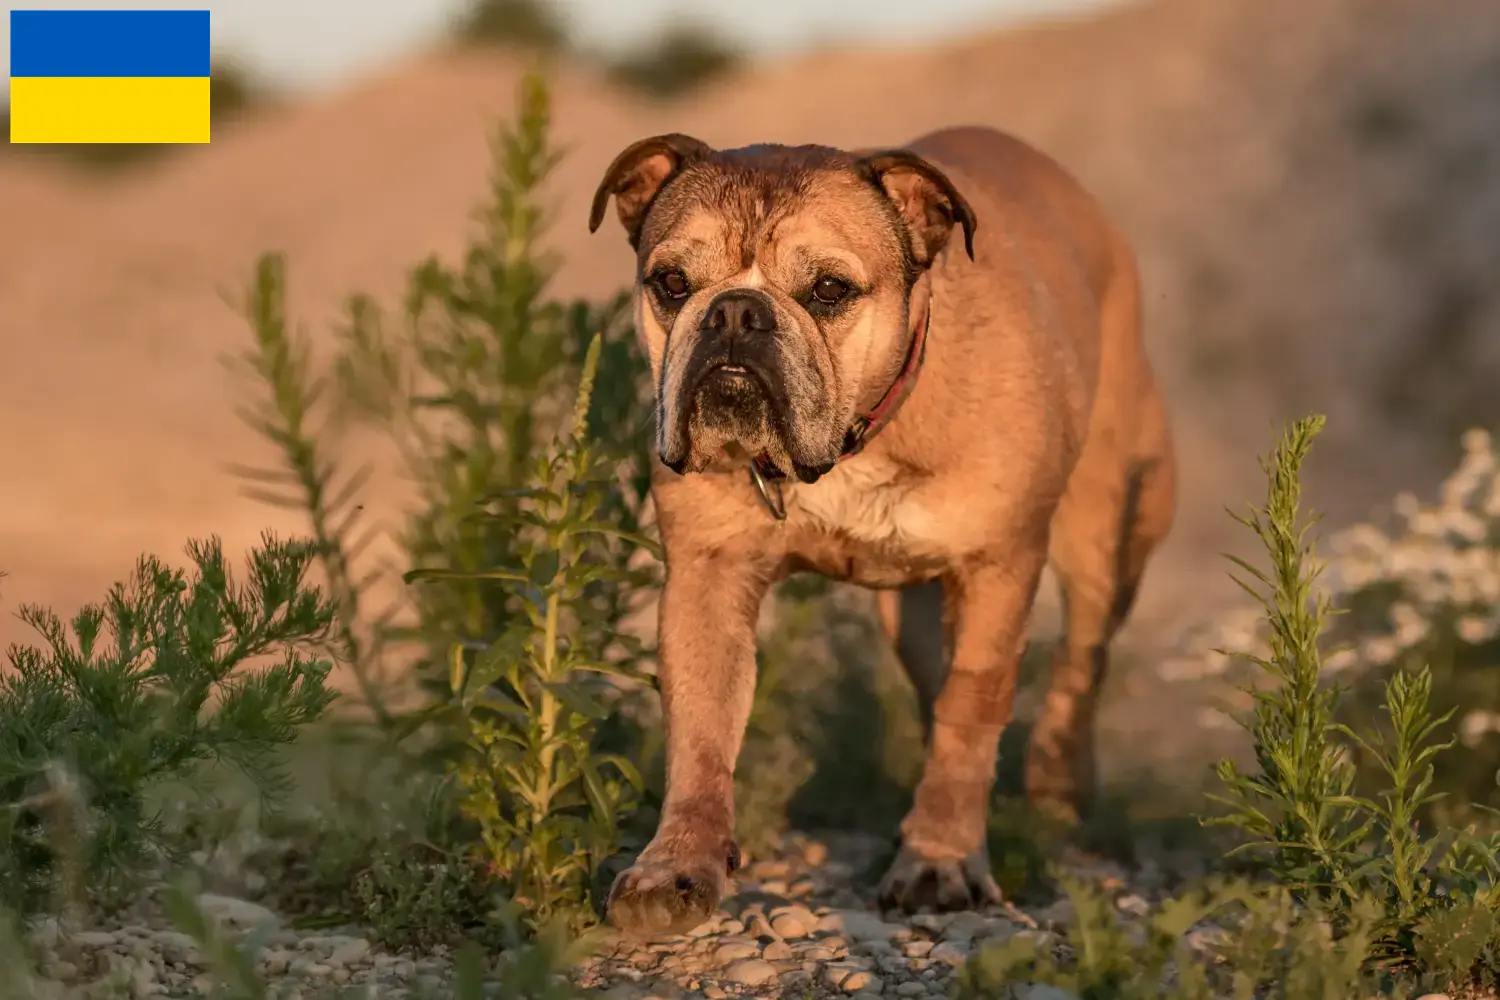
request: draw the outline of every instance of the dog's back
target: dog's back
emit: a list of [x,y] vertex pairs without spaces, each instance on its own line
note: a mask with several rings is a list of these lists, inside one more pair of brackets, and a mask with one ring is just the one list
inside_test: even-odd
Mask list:
[[[969,198],[982,224],[976,236],[978,268],[966,261],[942,270],[936,295],[957,303],[1004,302],[991,322],[954,323],[951,334],[974,341],[952,349],[959,361],[949,375],[993,391],[1035,396],[1027,406],[1013,399],[1002,409],[1011,420],[1032,412],[1057,416],[1060,397],[1067,397],[1081,442],[1065,470],[1033,452],[1030,476],[1066,475],[1066,484],[1051,521],[1048,558],[1065,592],[1068,619],[1054,664],[1048,703],[1034,730],[1027,763],[1027,794],[1036,805],[1070,816],[1086,804],[1094,786],[1092,737],[1094,706],[1106,666],[1108,642],[1129,614],[1149,555],[1171,527],[1175,502],[1175,464],[1164,403],[1148,362],[1142,338],[1141,294],[1135,256],[1096,200],[1056,161],[1014,137],[987,128],[959,127],[930,133],[908,147],[942,165]],[[895,600],[882,601],[888,628],[899,629]],[[915,674],[941,670],[934,653],[929,664],[908,664]],[[1018,356],[1029,366],[1021,372],[994,371],[1014,364]],[[938,634],[937,616],[927,613],[927,628]]]
[[[1097,201],[1054,159],[1019,139],[988,127],[962,126],[932,132],[910,143],[908,147],[939,164],[960,182],[980,218],[986,273],[962,266],[952,272],[956,283],[982,284],[988,297],[998,288],[1011,295],[1023,295],[1041,286],[1052,292],[1052,302],[1039,304],[1060,314],[1044,330],[1064,337],[1091,400],[1102,382],[1130,384],[1107,386],[1105,392],[1133,391],[1144,371],[1138,322],[1139,290],[1134,256]],[[1020,307],[1033,313],[1039,303],[1031,301]],[[1111,311],[1122,313],[1117,317],[1104,316]]]

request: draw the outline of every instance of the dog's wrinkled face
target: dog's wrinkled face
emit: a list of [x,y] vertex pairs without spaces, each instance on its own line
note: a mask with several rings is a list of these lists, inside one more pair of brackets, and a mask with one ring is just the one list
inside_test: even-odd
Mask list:
[[937,168],[904,150],[858,155],[823,147],[757,146],[718,152],[687,136],[671,135],[641,141],[623,152],[610,167],[595,199],[590,229],[597,229],[611,194],[637,254],[636,321],[656,378],[659,457],[680,474],[760,455],[782,471],[810,483],[833,467],[858,408],[882,392],[898,371],[910,339],[909,299],[914,283],[946,243],[955,221],[964,225],[967,246],[975,223],[967,204]]

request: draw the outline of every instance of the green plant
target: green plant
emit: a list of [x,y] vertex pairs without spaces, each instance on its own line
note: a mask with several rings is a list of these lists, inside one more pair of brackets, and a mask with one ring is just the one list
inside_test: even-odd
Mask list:
[[[521,823],[525,836],[552,837],[574,803],[549,783],[564,774],[543,761],[541,785],[484,787],[476,772],[453,788],[430,774],[439,765],[450,778],[470,772],[477,729],[498,722],[494,706],[518,693],[506,687],[506,672],[530,662],[521,637],[536,629],[546,696],[522,688],[537,725],[562,734],[592,779],[612,744],[636,752],[641,744],[630,717],[638,687],[602,689],[577,675],[583,661],[625,675],[639,674],[648,654],[632,636],[630,619],[650,600],[658,573],[643,541],[648,487],[649,377],[628,322],[628,293],[599,306],[547,296],[556,261],[538,249],[548,218],[539,194],[559,158],[550,141],[550,106],[544,81],[533,73],[520,83],[516,120],[496,130],[489,196],[476,213],[476,235],[454,266],[432,257],[412,270],[401,314],[390,317],[367,295],[351,296],[328,378],[315,373],[311,343],[286,319],[284,267],[274,255],[261,259],[245,307],[256,341],[234,366],[257,382],[260,400],[242,415],[279,452],[278,469],[239,468],[253,497],[308,513],[316,551],[340,611],[334,651],[350,666],[374,718],[434,786],[451,788],[435,805],[441,830],[416,857],[398,843],[374,851],[390,863],[362,875],[366,907],[379,903],[394,935],[442,936],[425,915],[433,896],[407,892],[439,854],[460,856],[474,820],[503,840],[490,809]],[[369,594],[390,566],[375,564],[371,550],[383,530],[361,503],[371,467],[343,468],[345,433],[355,428],[371,431],[393,454],[416,496],[395,536],[402,570],[420,567],[421,584],[404,590],[407,605],[370,617]],[[541,920],[560,905],[582,906],[587,898],[573,878],[592,869],[618,832],[597,839],[587,823],[555,842],[493,844],[493,871]],[[514,587],[514,568],[547,565],[567,562],[556,581],[538,575],[536,586],[557,588],[550,620],[534,592]],[[425,704],[397,712],[386,683],[396,669],[417,679]],[[603,697],[610,716],[575,732],[568,708]],[[588,364],[588,387],[573,415],[566,402]],[[600,436],[595,444],[576,438],[585,425]],[[515,794],[538,796],[518,813]],[[567,870],[561,881],[535,873]]]
[[558,15],[556,6],[542,0],[471,0],[454,19],[449,32],[459,44],[476,46],[493,45],[513,46],[547,52],[559,52],[568,49],[571,43],[567,25]]
[[621,756],[597,752],[594,723],[608,717],[613,684],[584,682],[583,677],[637,678],[625,661],[610,660],[601,652],[619,644],[633,648],[631,637],[613,634],[610,610],[587,601],[587,588],[603,580],[631,581],[613,553],[620,543],[654,552],[654,542],[600,517],[615,486],[610,465],[588,438],[588,414],[602,340],[594,338],[585,361],[572,428],[551,457],[540,459],[530,479],[536,486],[491,497],[476,516],[512,531],[518,550],[515,562],[477,570],[419,568],[406,574],[410,582],[475,577],[504,584],[514,591],[522,610],[490,645],[477,653],[463,641],[450,650],[450,703],[432,714],[453,718],[466,731],[468,754],[459,766],[460,809],[479,822],[487,859],[534,923],[565,917],[576,927],[591,920],[590,894],[598,864],[617,850],[620,822],[630,811],[642,784],[635,766]]
[[241,418],[276,448],[283,468],[268,469],[232,464],[229,470],[245,481],[244,494],[267,505],[304,511],[308,517],[313,548],[337,612],[333,628],[339,662],[351,671],[364,706],[383,728],[392,725],[387,678],[382,674],[384,642],[391,615],[388,611],[371,626],[365,620],[366,593],[378,574],[371,572],[356,575],[354,565],[380,536],[360,519],[359,495],[371,473],[368,465],[345,477],[335,457],[342,443],[322,407],[328,394],[329,380],[314,373],[311,345],[307,337],[289,330],[285,310],[286,287],[284,258],[270,254],[260,257],[243,307],[255,339],[253,347],[225,362],[234,373],[262,383],[264,397],[238,408]]
[[[1335,718],[1359,731],[1384,722],[1385,683],[1398,671],[1430,670],[1429,704],[1436,716],[1452,712],[1460,746],[1434,758],[1433,789],[1444,795],[1417,809],[1423,825],[1456,826],[1489,822],[1488,810],[1500,805],[1500,685],[1495,682],[1500,660],[1500,454],[1488,433],[1475,429],[1463,434],[1461,462],[1442,484],[1436,503],[1403,493],[1394,499],[1390,524],[1360,523],[1333,534],[1320,584],[1329,595],[1334,613],[1325,623],[1322,673],[1343,683]],[[1263,674],[1244,653],[1269,654],[1269,630],[1265,616],[1252,606],[1219,618],[1211,645],[1228,648],[1210,656],[1201,649],[1180,665],[1215,672],[1240,664],[1249,664],[1251,676]],[[1378,788],[1386,779],[1381,764],[1357,745],[1348,746],[1357,770],[1356,789]]]
[[1004,943],[983,948],[960,971],[957,994],[961,999],[1026,996],[1012,987],[1035,982],[1059,987],[1082,1000],[1338,1000],[1371,995],[1382,983],[1364,968],[1364,954],[1371,941],[1378,906],[1364,899],[1352,909],[1336,937],[1323,911],[1302,906],[1288,890],[1263,890],[1243,882],[1215,883],[1165,902],[1137,921],[1126,921],[1107,893],[1079,880],[1059,875],[1073,914],[1066,929],[1066,946],[1060,950],[1035,932],[1021,932]]
[[671,98],[680,96],[735,69],[742,61],[742,54],[712,31],[693,25],[674,25],[653,40],[649,45],[626,55],[604,61],[607,77],[619,85],[656,98]]
[[1286,430],[1272,459],[1262,463],[1268,480],[1267,504],[1235,519],[1250,528],[1262,542],[1271,562],[1269,576],[1238,557],[1231,560],[1256,583],[1235,576],[1235,581],[1264,607],[1270,633],[1270,655],[1252,659],[1273,681],[1269,690],[1253,691],[1255,710],[1249,729],[1254,742],[1257,771],[1243,775],[1230,760],[1217,767],[1227,793],[1212,797],[1233,811],[1210,822],[1235,826],[1257,838],[1236,851],[1270,847],[1278,878],[1307,889],[1330,887],[1348,897],[1356,895],[1345,862],[1370,833],[1352,797],[1354,771],[1337,739],[1334,712],[1339,692],[1321,684],[1321,656],[1317,645],[1330,611],[1327,596],[1312,594],[1316,573],[1307,567],[1313,553],[1299,514],[1301,464],[1324,421],[1315,416]]
[[[604,332],[588,420],[601,436],[600,474],[621,487],[600,495],[598,516],[617,525],[626,536],[641,532],[649,483],[645,449],[650,424],[647,369],[628,324],[628,295],[617,295],[602,307],[546,297],[556,263],[537,246],[547,222],[539,191],[560,158],[550,142],[550,103],[542,78],[531,74],[521,82],[516,122],[499,129],[494,139],[490,197],[476,214],[480,229],[456,268],[430,258],[411,274],[401,330],[393,331],[369,296],[354,296],[335,365],[343,413],[376,430],[391,443],[418,495],[418,505],[399,538],[408,565],[457,571],[411,592],[417,615],[418,670],[433,698],[446,698],[448,644],[456,638],[473,649],[493,644],[522,608],[502,580],[483,575],[484,568],[517,563],[520,541],[508,523],[475,515],[490,497],[528,487],[547,443],[564,430],[567,394],[576,383],[591,336]],[[652,595],[651,572],[635,571],[634,548],[612,547],[615,572],[598,574],[579,596],[607,616],[616,629]]]
[[[285,776],[275,752],[324,712],[335,696],[324,684],[331,664],[310,654],[325,641],[333,620],[333,606],[304,580],[314,555],[310,545],[267,537],[248,555],[244,582],[235,581],[217,540],[189,544],[192,575],[145,556],[127,581],[114,585],[104,603],[85,606],[66,624],[46,607],[24,606],[19,615],[39,633],[43,644],[13,646],[8,655],[11,671],[0,675],[0,898],[28,913],[60,893],[68,905],[113,901],[137,874],[174,853],[173,833],[148,796],[170,781],[190,778],[202,764],[230,765],[249,776],[265,797],[285,791]],[[77,871],[64,886],[63,871]]]
[[[1419,936],[1430,940],[1442,912],[1466,913],[1460,924],[1474,935],[1493,934],[1493,922],[1482,915],[1500,907],[1500,859],[1495,841],[1483,841],[1464,830],[1424,836],[1417,827],[1417,812],[1438,795],[1431,790],[1434,758],[1453,744],[1432,741],[1451,716],[1434,716],[1429,707],[1430,677],[1426,671],[1397,674],[1386,683],[1383,707],[1388,732],[1361,735],[1336,721],[1339,688],[1322,684],[1321,638],[1330,608],[1328,597],[1312,593],[1317,574],[1306,521],[1299,510],[1301,465],[1324,421],[1313,416],[1292,424],[1284,433],[1273,457],[1263,464],[1268,480],[1267,503],[1239,520],[1254,531],[1267,551],[1271,569],[1263,573],[1241,559],[1234,562],[1256,582],[1238,581],[1265,608],[1270,655],[1253,659],[1272,683],[1269,689],[1253,691],[1254,713],[1244,724],[1252,737],[1257,769],[1246,774],[1226,759],[1217,769],[1226,791],[1216,797],[1230,812],[1207,822],[1233,826],[1251,838],[1235,850],[1264,855],[1271,874],[1305,901],[1328,906],[1335,917],[1345,921],[1362,900],[1373,899],[1380,907],[1369,955],[1388,967],[1420,969]],[[1373,797],[1357,795],[1349,745],[1360,747],[1382,770],[1386,785]],[[1478,941],[1474,953],[1481,957],[1494,942]],[[1490,973],[1476,967],[1465,972],[1476,979]]]

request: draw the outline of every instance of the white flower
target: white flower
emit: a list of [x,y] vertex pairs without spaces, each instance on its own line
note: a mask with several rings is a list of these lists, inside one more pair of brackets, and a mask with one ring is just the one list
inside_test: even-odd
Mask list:
[[1456,631],[1459,638],[1470,645],[1478,645],[1495,637],[1497,630],[1497,622],[1494,616],[1487,618],[1472,615],[1460,618],[1456,625]]
[[1359,655],[1354,649],[1344,648],[1335,651],[1323,659],[1324,672],[1332,674],[1340,673],[1358,665],[1360,661]]
[[1381,636],[1368,639],[1363,643],[1363,657],[1376,666],[1384,666],[1393,663],[1401,651],[1396,642],[1390,637]]
[[1500,714],[1487,711],[1472,711],[1463,716],[1459,726],[1461,742],[1468,747],[1473,747],[1480,743],[1485,736],[1494,733],[1500,733]]

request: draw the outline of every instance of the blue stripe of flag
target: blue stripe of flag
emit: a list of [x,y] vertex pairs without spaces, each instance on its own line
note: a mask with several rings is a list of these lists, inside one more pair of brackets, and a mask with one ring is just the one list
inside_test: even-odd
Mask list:
[[110,10],[12,10],[10,16],[11,76],[18,77],[210,77],[211,44],[209,11],[205,10]]

